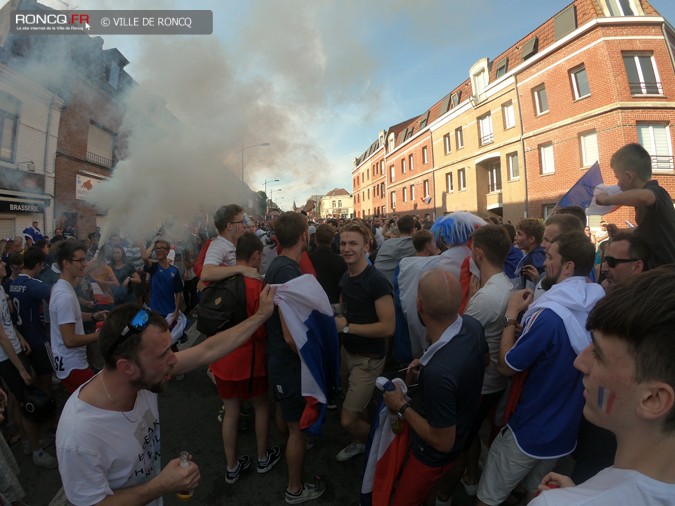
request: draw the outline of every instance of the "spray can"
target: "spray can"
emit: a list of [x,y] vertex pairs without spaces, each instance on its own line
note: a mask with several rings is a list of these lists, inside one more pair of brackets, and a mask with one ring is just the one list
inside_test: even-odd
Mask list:
[[[190,454],[186,451],[182,451],[179,456],[180,460],[179,467],[185,468],[190,465]],[[179,491],[177,494],[178,499],[184,501],[188,501],[192,498],[193,494],[193,490],[185,490],[183,491]]]

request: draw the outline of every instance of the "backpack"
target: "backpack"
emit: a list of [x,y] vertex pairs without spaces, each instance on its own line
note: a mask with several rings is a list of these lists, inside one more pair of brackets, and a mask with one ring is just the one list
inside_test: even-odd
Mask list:
[[243,275],[236,275],[209,284],[202,292],[200,301],[197,307],[197,330],[209,336],[230,328],[247,319],[246,308],[246,289]]

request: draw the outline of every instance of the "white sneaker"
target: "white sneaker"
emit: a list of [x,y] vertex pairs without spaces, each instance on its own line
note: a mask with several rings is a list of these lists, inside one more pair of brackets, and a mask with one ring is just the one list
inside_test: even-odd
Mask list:
[[298,504],[317,499],[324,493],[325,489],[323,482],[319,482],[315,483],[305,483],[301,491],[297,494],[292,494],[286,489],[285,502],[289,504]]
[[48,469],[54,469],[58,467],[58,463],[56,458],[47,453],[41,450],[40,453],[36,455],[35,453],[33,456],[33,461],[36,466]]
[[360,443],[352,443],[337,453],[336,459],[340,462],[345,462],[365,452],[365,445]]

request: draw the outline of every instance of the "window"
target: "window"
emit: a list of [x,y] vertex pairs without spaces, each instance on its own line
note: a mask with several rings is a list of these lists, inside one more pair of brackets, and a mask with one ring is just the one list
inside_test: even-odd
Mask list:
[[411,184],[410,187],[410,197],[411,201],[415,202],[415,188],[414,184]]
[[366,178],[368,180],[370,180],[370,169],[367,169]]
[[404,157],[401,161],[401,170],[402,174],[405,174],[406,172],[406,161]]
[[462,127],[458,127],[455,131],[457,149],[460,149],[464,147]]
[[382,175],[384,174],[384,160],[383,160],[381,161],[380,162],[380,169],[379,174]]
[[408,188],[404,187],[402,189],[402,200],[403,202],[407,202],[407,189]]
[[479,143],[481,146],[493,143],[494,141],[494,137],[492,125],[491,114],[489,113],[479,118]]
[[86,160],[109,168],[113,166],[114,137],[111,132],[90,122],[88,133],[87,144],[87,149]]
[[361,173],[361,183],[365,182],[364,181],[364,173]]
[[385,184],[384,182],[380,184],[380,193],[381,197],[385,197]]
[[425,145],[422,150],[423,164],[428,164],[428,149]]
[[504,58],[497,66],[496,73],[496,77],[497,79],[505,75],[508,70],[508,58]]
[[395,210],[396,208],[396,192],[394,191],[392,192],[390,197],[392,210]]
[[489,187],[488,190],[490,193],[495,192],[500,192],[502,188],[501,175],[501,167],[499,161],[488,164]]
[[419,130],[420,128],[420,130],[426,127],[428,120],[429,115],[429,111],[427,111],[424,116],[420,122]]
[[504,123],[504,129],[509,129],[515,127],[515,116],[514,112],[513,103],[510,101],[502,105],[502,111]]
[[119,80],[120,72],[120,66],[116,62],[112,62],[108,70],[108,83],[115,89],[117,89]]
[[547,204],[543,206],[543,212],[544,220],[547,220],[553,213],[553,212],[557,206],[556,204]]
[[453,180],[453,175],[451,172],[446,174],[446,190],[449,194],[450,193],[454,191]]
[[484,90],[487,86],[488,82],[488,77],[486,69],[481,69],[480,71],[474,74],[472,79],[474,88],[474,95],[479,96]]
[[606,0],[606,4],[608,9],[611,16],[634,16],[635,14],[632,8],[631,8],[629,0]]
[[394,150],[395,146],[395,136],[393,132],[392,134],[390,134],[388,141],[388,152],[392,152]]
[[458,186],[460,191],[465,191],[466,189],[466,182],[465,169],[463,168],[458,170]]
[[414,158],[412,153],[410,156],[409,154],[409,167],[411,171],[414,170]]
[[630,90],[632,95],[653,94],[662,94],[663,90],[652,54],[624,54],[623,58],[625,66]]
[[599,160],[598,153],[597,135],[595,131],[587,132],[580,135],[580,141],[582,164],[583,167],[589,167]]
[[395,167],[396,166],[392,165],[390,167],[390,182],[394,182],[395,180]]
[[424,193],[424,197],[425,199],[429,197],[430,195],[430,186],[428,178],[426,181],[425,179],[423,183]]
[[16,130],[18,115],[16,115],[4,110],[0,110],[0,159],[10,161],[14,161],[15,153]]
[[443,138],[444,142],[444,150],[445,154],[449,154],[451,151],[451,147],[450,134],[448,133],[449,134],[445,134]]
[[590,89],[587,74],[584,66],[582,66],[572,70],[570,73],[573,91],[575,100],[586,97],[590,95]]
[[555,171],[554,165],[554,161],[553,144],[551,143],[539,146],[540,156],[541,174],[553,174]]
[[455,107],[458,105],[461,97],[461,91],[451,94],[451,98],[450,96],[452,106]]
[[656,124],[638,123],[638,139],[640,144],[648,151],[652,158],[652,166],[653,170],[665,170],[672,171],[674,167],[672,147],[670,138],[669,127],[663,124]]
[[519,180],[519,166],[518,153],[511,153],[507,155],[507,163],[509,171],[509,180]]
[[542,85],[532,90],[534,98],[536,115],[540,115],[546,113],[549,109],[546,91],[545,87],[546,86]]
[[338,208],[341,208],[342,206],[342,201],[340,200],[338,200]]
[[332,207],[335,208],[336,208],[336,201],[332,201]]

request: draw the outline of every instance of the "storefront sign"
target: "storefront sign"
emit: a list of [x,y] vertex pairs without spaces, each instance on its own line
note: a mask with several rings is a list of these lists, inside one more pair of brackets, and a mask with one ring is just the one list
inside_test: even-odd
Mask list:
[[0,200],[0,212],[5,213],[44,213],[44,204],[40,203],[26,202],[14,201]]

